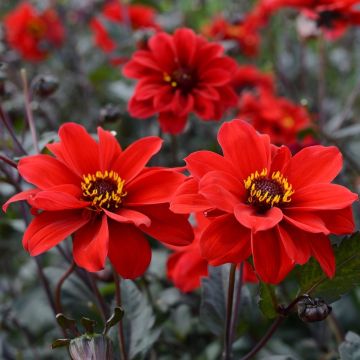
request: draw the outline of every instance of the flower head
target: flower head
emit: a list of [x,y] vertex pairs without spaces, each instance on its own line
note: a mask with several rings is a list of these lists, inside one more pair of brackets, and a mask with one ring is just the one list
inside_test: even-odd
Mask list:
[[20,160],[18,167],[19,172],[24,179],[37,187],[14,195],[3,207],[5,211],[10,203],[25,199],[33,209],[35,216],[25,233],[23,239],[23,246],[33,257],[54,247],[68,236],[73,234],[73,255],[77,265],[91,271],[97,271],[103,269],[107,255],[119,274],[126,278],[135,278],[145,271],[151,259],[151,249],[144,233],[149,235],[163,242],[175,245],[186,245],[191,242],[193,234],[186,217],[173,214],[169,209],[169,202],[173,193],[183,180],[183,175],[170,169],[145,167],[146,163],[161,148],[161,140],[156,137],[141,138],[123,151],[111,133],[98,127],[98,143],[81,126],[71,122],[61,126],[59,132],[60,142],[46,146],[56,156],[42,155],[29,156]]
[[259,3],[258,7],[262,8],[264,12],[270,14],[284,7],[294,7],[300,9],[302,14],[309,19],[313,20],[318,29],[321,29],[326,37],[333,40],[344,34],[348,26],[360,24],[360,11],[353,8],[358,2],[358,0],[320,0],[316,1],[310,0],[263,0]]
[[25,1],[20,4],[11,12],[5,16],[4,21],[5,33],[6,39],[10,46],[18,51],[24,59],[34,61],[40,61],[47,57],[52,48],[61,46],[64,39],[64,29],[56,12],[50,8],[40,13],[29,3]]
[[222,125],[217,138],[223,150],[223,156],[209,151],[197,151],[186,158],[187,166],[192,176],[178,189],[171,204],[173,210],[180,213],[195,211],[204,211],[212,220],[202,233],[200,240],[202,255],[214,266],[226,263],[239,263],[252,256],[256,273],[263,281],[276,284],[282,281],[295,264],[305,264],[311,256],[316,258],[327,276],[332,277],[335,271],[335,261],[328,235],[350,233],[354,230],[354,225],[351,205],[359,196],[340,185],[330,183],[342,168],[342,156],[336,147],[313,146],[305,148],[292,157],[288,147],[278,147],[271,145],[268,136],[258,134],[251,125],[237,119]]
[[310,117],[307,111],[303,106],[295,104],[283,97],[278,97],[267,91],[261,91],[260,95],[249,92],[245,92],[240,99],[239,110],[237,117],[245,120],[252,124],[258,131],[269,135],[272,142],[278,145],[285,144],[289,145],[296,142],[298,133],[311,125]]
[[194,112],[203,120],[215,120],[220,118],[226,108],[237,103],[236,95],[231,85],[231,78],[237,67],[235,62],[230,58],[223,55],[223,48],[219,45],[207,42],[203,37],[197,36],[191,29],[183,28],[178,30],[172,35],[162,32],[155,35],[148,41],[149,49],[136,51],[124,68],[124,75],[139,80],[134,94],[129,103],[129,110],[132,116],[139,118],[147,118],[158,113],[160,124],[163,131],[175,134],[183,130],[189,113]]
[[160,30],[160,26],[155,22],[156,10],[149,6],[138,4],[130,5],[122,4],[119,0],[115,0],[106,3],[103,8],[100,17],[94,17],[91,21],[90,26],[94,34],[94,40],[97,46],[99,46],[104,52],[108,53],[113,51],[117,48],[116,40],[111,35],[111,33],[108,29],[107,23],[112,26],[126,23],[128,21],[131,26],[134,30],[143,29],[149,29]]

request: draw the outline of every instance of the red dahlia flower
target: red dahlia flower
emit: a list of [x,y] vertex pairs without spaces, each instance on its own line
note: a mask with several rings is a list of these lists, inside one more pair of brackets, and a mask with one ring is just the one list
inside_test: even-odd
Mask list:
[[[174,284],[178,288],[183,292],[190,292],[200,287],[201,283],[201,277],[208,277],[208,261],[201,255],[200,242],[201,233],[209,223],[209,220],[201,213],[196,213],[196,217],[197,225],[194,229],[195,237],[191,245],[179,247],[171,246],[171,249],[175,250],[175,252],[169,256],[167,263],[167,276]],[[251,266],[248,262],[245,262],[244,267],[243,279],[247,282],[257,282],[257,278]]]
[[6,39],[10,46],[17,50],[25,60],[38,61],[45,59],[52,48],[61,46],[64,39],[64,29],[56,12],[50,8],[40,13],[28,2],[23,2],[11,12],[5,16],[4,21],[5,33]]
[[348,26],[360,24],[360,11],[352,8],[360,2],[357,0],[262,0],[259,6],[265,12],[272,13],[283,7],[293,7],[301,9],[303,14],[314,21],[316,23],[317,27],[323,30],[326,37],[330,39],[335,39],[342,35],[346,30]]
[[244,91],[254,91],[263,92],[274,93],[274,80],[271,74],[267,74],[262,72],[256,67],[252,65],[246,65],[242,66],[239,66],[233,78],[232,83],[237,93],[240,93]]
[[261,24],[256,22],[251,18],[244,17],[244,19],[240,19],[230,22],[226,20],[223,16],[218,16],[211,23],[204,26],[203,30],[203,34],[208,37],[215,40],[232,40],[236,41],[242,54],[249,57],[256,56],[258,53],[260,43],[259,28]]
[[350,233],[355,229],[351,205],[359,197],[342,186],[330,183],[342,168],[342,156],[336,147],[313,146],[305,148],[292,157],[288,148],[272,146],[267,135],[259,135],[252,126],[240,120],[233,120],[222,125],[217,138],[223,150],[223,156],[209,151],[197,151],[186,158],[187,167],[192,176],[177,191],[171,204],[171,209],[179,213],[187,213],[193,211],[204,211],[212,220],[202,233],[200,240],[202,255],[214,266],[226,263],[240,263],[252,255],[256,273],[263,281],[275,284],[281,282],[295,264],[305,264],[312,255],[316,258],[326,275],[332,277],[335,271],[335,260],[328,235]]
[[255,94],[248,92],[242,95],[239,105],[239,110],[237,117],[244,119],[250,123],[260,132],[269,135],[272,142],[279,145],[286,144],[288,145],[296,142],[298,133],[306,128],[310,126],[310,118],[308,112],[303,106],[295,104],[285,98],[277,97],[269,92],[264,90],[259,96]]
[[160,125],[163,131],[175,134],[183,131],[189,112],[195,112],[202,120],[219,120],[227,106],[236,105],[237,97],[231,85],[232,77],[237,67],[235,62],[230,57],[224,56],[222,46],[207,42],[204,38],[198,36],[190,29],[183,28],[177,30],[173,36],[162,32],[155,35],[148,42],[149,50],[140,50],[135,53],[130,61],[124,66],[124,75],[139,80],[129,104],[129,110],[132,116],[139,118],[147,118],[155,114],[159,114]]
[[155,20],[156,12],[153,8],[146,5],[127,5],[123,4],[118,0],[107,2],[103,8],[101,13],[101,17],[96,17],[92,19],[90,26],[94,33],[96,45],[100,47],[105,52],[113,52],[116,48],[116,39],[112,39],[111,32],[107,29],[106,22],[110,23],[108,27],[118,24],[123,24],[128,21],[131,26],[134,30],[145,28],[160,30],[159,26]]
[[107,255],[118,273],[126,278],[135,278],[145,271],[151,259],[151,250],[144,233],[164,242],[174,245],[188,245],[192,239],[193,233],[186,217],[173,214],[169,209],[169,202],[174,191],[183,180],[183,175],[169,169],[155,168],[145,168],[146,163],[161,148],[161,139],[154,137],[146,137],[135,142],[123,151],[115,138],[108,131],[98,128],[99,143],[95,141],[82,126],[72,123],[61,125],[59,132],[61,142],[46,146],[56,156],[42,155],[27,156],[19,161],[18,168],[19,172],[25,180],[35,185],[35,189],[25,191],[15,195],[2,207],[5,211],[10,203],[25,199],[33,209],[36,215],[23,236],[23,246],[34,257],[54,247],[68,236],[73,234],[73,254],[75,263],[89,271],[97,271],[103,269]]

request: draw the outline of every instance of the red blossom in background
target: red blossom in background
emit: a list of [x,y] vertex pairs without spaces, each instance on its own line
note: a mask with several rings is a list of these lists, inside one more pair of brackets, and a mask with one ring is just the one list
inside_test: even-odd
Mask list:
[[263,23],[256,21],[258,18],[246,17],[243,19],[236,20],[231,22],[226,20],[223,16],[217,16],[212,22],[204,26],[202,30],[203,34],[209,38],[217,41],[226,40],[232,40],[236,41],[240,50],[243,55],[251,57],[256,56],[258,53],[261,39],[259,33],[259,29]]
[[243,65],[239,66],[232,80],[232,85],[234,86],[236,93],[241,93],[245,91],[249,91],[274,93],[274,80],[271,74],[264,73],[259,70],[256,66],[250,65]]
[[115,26],[121,24],[125,24],[128,22],[131,27],[135,30],[142,29],[149,29],[160,30],[160,26],[155,22],[156,12],[151,6],[137,4],[133,5],[122,4],[120,1],[116,0],[106,3],[102,10],[101,16],[93,18],[90,24],[91,29],[94,33],[94,38],[95,44],[101,48],[104,52],[108,53],[114,51],[117,46],[117,41],[111,37],[111,34],[105,25],[108,21],[110,26]]
[[241,98],[239,104],[239,110],[237,117],[245,120],[252,124],[259,132],[269,135],[272,142],[278,145],[286,144],[289,145],[296,142],[298,133],[306,128],[310,126],[310,117],[307,111],[303,106],[295,104],[283,97],[278,97],[267,91],[262,91],[259,95],[248,92],[244,93]]
[[358,199],[358,195],[339,185],[329,183],[335,178],[342,168],[342,155],[336,147],[313,146],[305,148],[292,157],[288,148],[271,145],[268,136],[257,133],[253,127],[247,123],[239,120],[233,120],[222,125],[218,134],[218,139],[223,151],[223,156],[209,151],[197,151],[186,158],[187,167],[191,175],[177,191],[171,204],[171,210],[180,213],[187,213],[195,211],[204,211],[212,220],[202,233],[200,241],[203,256],[214,266],[226,263],[239,263],[252,256],[256,273],[265,282],[276,284],[282,281],[295,264],[305,264],[311,256],[315,257],[328,277],[333,277],[335,270],[335,260],[328,234],[350,234],[354,229],[354,224],[351,204]]
[[126,64],[123,71],[125,76],[139,80],[129,104],[129,112],[133,117],[143,119],[158,114],[160,125],[163,131],[174,134],[182,132],[185,126],[189,113],[194,112],[201,120],[219,120],[227,108],[236,104],[237,98],[230,82],[237,68],[235,61],[229,57],[223,55],[223,49],[220,45],[206,41],[203,37],[196,35],[192,30],[185,28],[180,28],[172,35],[162,32],[155,35],[148,42],[149,50],[140,50],[134,53],[131,60]]
[[4,19],[5,36],[6,40],[10,46],[18,51],[24,59],[32,61],[40,61],[46,58],[50,52],[55,47],[60,47],[64,39],[64,29],[56,12],[50,8],[40,13],[29,2],[24,2],[19,5],[11,12],[6,15]]
[[162,141],[156,137],[145,137],[131,144],[126,150],[122,150],[115,137],[105,130],[98,128],[99,143],[95,141],[82,126],[72,123],[61,125],[59,132],[60,142],[51,144],[46,147],[56,156],[42,155],[29,156],[21,159],[18,165],[19,172],[24,179],[37,187],[14,195],[3,207],[5,211],[10,203],[25,199],[33,209],[35,216],[25,233],[23,239],[23,246],[34,257],[54,247],[73,233],[73,256],[77,265],[89,271],[97,271],[103,269],[107,256],[119,274],[126,278],[135,278],[145,271],[151,259],[151,249],[144,233],[171,245],[188,245],[192,240],[193,232],[186,216],[173,214],[169,209],[169,202],[174,192],[183,180],[185,176],[169,169],[144,167],[152,156],[159,151]]
[[[194,229],[195,237],[191,245],[181,247],[167,246],[175,252],[169,256],[167,263],[167,276],[174,284],[178,288],[183,292],[190,292],[200,287],[201,283],[201,277],[208,277],[208,261],[201,255],[200,238],[202,231],[206,228],[210,221],[201,213],[197,213],[195,214],[197,225]],[[247,282],[257,282],[257,278],[251,266],[248,262],[245,262],[244,267],[243,279]]]
[[349,26],[356,25],[360,25],[360,12],[353,7],[360,2],[357,0],[287,0],[262,0],[257,7],[261,9],[265,13],[271,14],[284,7],[294,7],[301,10],[302,14],[313,21],[319,29],[323,30],[324,34],[328,39],[333,40],[343,35]]

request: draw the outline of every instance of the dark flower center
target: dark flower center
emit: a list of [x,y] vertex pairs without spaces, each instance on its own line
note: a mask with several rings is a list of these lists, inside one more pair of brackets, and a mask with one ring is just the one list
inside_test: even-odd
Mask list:
[[320,27],[332,28],[335,26],[335,22],[342,19],[344,15],[340,12],[335,10],[324,10],[326,11],[322,11],[318,14],[318,18],[316,22],[317,26]]
[[184,68],[180,68],[176,70],[170,75],[166,73],[164,75],[164,80],[170,84],[174,89],[180,89],[183,94],[187,94],[193,90],[193,89],[196,85],[197,81],[195,73],[189,69]]
[[38,39],[42,38],[45,34],[47,29],[46,30],[46,26],[41,20],[35,19],[31,19],[27,25],[27,29],[31,34],[31,35],[37,39]]
[[247,190],[247,203],[253,205],[258,212],[262,213],[274,206],[280,207],[290,202],[291,200],[290,196],[294,194],[292,187],[284,176],[278,171],[272,173],[271,177],[267,177],[267,169],[263,169],[260,173],[257,171],[253,173],[244,181],[245,187]]
[[97,171],[96,174],[83,175],[83,180],[81,183],[81,187],[83,192],[82,196],[83,200],[91,202],[91,205],[95,211],[99,211],[103,208],[110,210],[114,210],[120,206],[123,197],[128,194],[123,189],[125,183],[116,172],[112,171],[108,172],[108,171],[103,172]]

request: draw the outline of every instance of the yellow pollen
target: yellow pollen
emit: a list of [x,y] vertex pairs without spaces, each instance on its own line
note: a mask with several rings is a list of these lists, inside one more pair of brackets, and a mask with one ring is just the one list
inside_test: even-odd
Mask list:
[[164,74],[163,78],[164,80],[164,81],[169,82],[173,81],[172,80],[171,76],[169,74],[165,73]]
[[259,172],[256,171],[250,175],[244,181],[245,189],[248,190],[248,195],[247,202],[254,205],[256,207],[261,210],[266,210],[274,206],[280,206],[285,204],[291,202],[291,197],[294,193],[292,186],[280,171],[274,171],[269,178],[267,169],[266,168]]
[[285,128],[291,128],[293,127],[295,123],[294,119],[290,116],[287,116],[282,119],[282,123]]
[[177,82],[173,81],[172,80],[171,85],[172,87],[176,87],[177,86]]
[[127,192],[124,189],[125,180],[124,180],[115,172],[113,170],[109,171],[103,171],[105,172],[98,171],[94,174],[83,175],[83,180],[81,183],[82,195],[84,200],[91,202],[91,206],[97,211],[101,211],[102,208],[110,209],[118,208],[122,202],[123,197],[127,196]]

